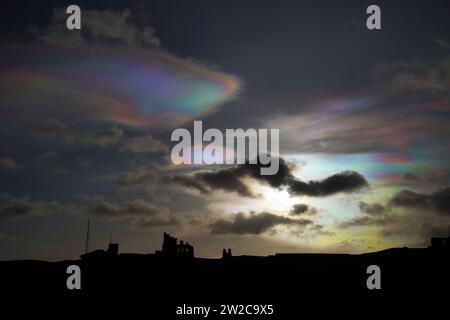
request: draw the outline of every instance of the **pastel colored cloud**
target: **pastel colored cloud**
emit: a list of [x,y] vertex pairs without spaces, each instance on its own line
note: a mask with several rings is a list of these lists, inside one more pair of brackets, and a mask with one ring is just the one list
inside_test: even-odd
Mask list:
[[13,107],[37,113],[47,112],[51,114],[64,112],[95,119],[115,122],[128,125],[141,125],[152,124],[162,120],[171,122],[184,120],[207,112],[237,97],[242,82],[236,77],[210,69],[194,62],[181,59],[157,49],[145,48],[136,48],[124,50],[117,47],[94,48],[86,46],[75,48],[44,46],[23,47],[15,46],[6,48],[1,53],[10,59],[2,59],[0,81],[1,91],[7,93],[1,97],[3,108]]

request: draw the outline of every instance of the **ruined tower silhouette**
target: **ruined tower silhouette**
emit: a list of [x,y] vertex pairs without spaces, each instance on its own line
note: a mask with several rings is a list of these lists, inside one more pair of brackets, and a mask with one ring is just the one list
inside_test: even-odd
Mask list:
[[177,238],[172,237],[168,233],[164,232],[163,244],[162,245],[162,250],[158,250],[154,253],[161,256],[179,257],[183,257],[194,258],[194,247],[188,243],[184,243],[184,241],[180,241],[180,243],[177,243]]

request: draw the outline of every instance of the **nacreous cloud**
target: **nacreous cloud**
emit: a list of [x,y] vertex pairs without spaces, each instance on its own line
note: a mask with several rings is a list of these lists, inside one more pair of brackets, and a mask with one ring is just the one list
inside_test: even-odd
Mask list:
[[91,28],[86,28],[94,33],[76,32],[77,36],[68,35],[66,30],[58,25],[36,31],[37,36],[35,45],[5,45],[0,54],[0,82],[4,93],[0,98],[0,110],[19,118],[25,113],[42,116],[50,114],[64,119],[65,117],[104,121],[136,126],[152,124],[157,124],[163,121],[172,125],[211,110],[238,96],[242,84],[238,78],[190,60],[179,58],[153,45],[160,42],[152,36],[153,30],[148,27],[135,28],[128,20],[128,13],[108,11],[104,12],[84,11],[83,15]]

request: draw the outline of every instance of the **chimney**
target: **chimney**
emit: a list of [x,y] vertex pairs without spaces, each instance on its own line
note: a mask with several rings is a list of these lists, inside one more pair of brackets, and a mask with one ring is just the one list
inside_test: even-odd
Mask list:
[[115,255],[114,256],[118,255],[119,248],[119,244],[117,243],[110,243],[108,247],[108,248],[107,252],[111,255]]

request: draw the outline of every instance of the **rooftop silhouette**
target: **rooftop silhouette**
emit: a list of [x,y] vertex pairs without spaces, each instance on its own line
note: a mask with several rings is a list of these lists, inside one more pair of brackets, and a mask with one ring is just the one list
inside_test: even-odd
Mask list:
[[[158,299],[170,299],[176,291],[183,290],[190,298],[207,299],[213,297],[217,299],[233,298],[288,299],[297,298],[322,298],[326,297],[357,298],[395,298],[402,297],[425,298],[446,297],[450,283],[448,270],[449,266],[450,238],[432,238],[430,246],[426,248],[394,248],[376,252],[361,254],[325,254],[279,253],[267,256],[258,256],[232,255],[231,249],[222,249],[222,258],[217,259],[195,258],[193,246],[164,233],[162,247],[154,253],[142,254],[119,253],[119,243],[109,243],[107,250],[99,249],[81,255],[79,260],[70,260],[55,262],[33,261],[29,260],[0,262],[0,281],[3,290],[11,296],[48,297],[69,298],[142,297]],[[67,277],[66,268],[73,264],[78,265],[82,271],[82,290],[67,290],[65,283]],[[366,286],[367,268],[371,265],[378,265],[382,271],[382,290],[368,290]]]

